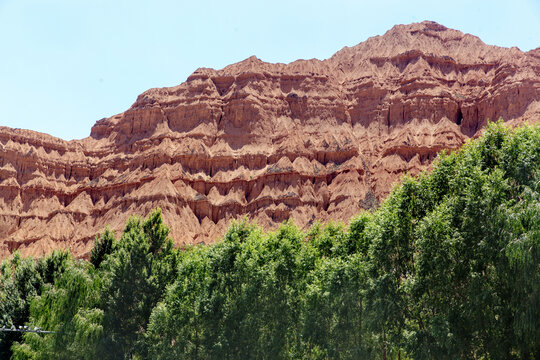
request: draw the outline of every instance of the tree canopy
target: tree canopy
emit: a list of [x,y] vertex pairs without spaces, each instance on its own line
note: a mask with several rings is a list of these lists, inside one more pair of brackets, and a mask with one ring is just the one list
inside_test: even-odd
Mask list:
[[0,357],[18,359],[367,359],[540,359],[540,128],[530,125],[511,130],[501,123],[487,125],[483,135],[454,153],[440,153],[431,170],[415,178],[405,177],[376,211],[361,213],[346,225],[340,223],[316,224],[304,231],[288,221],[270,233],[245,220],[233,223],[221,241],[213,245],[174,249],[158,209],[145,219],[131,217],[119,239],[108,228],[97,238],[89,261],[74,259],[65,251],[36,260],[15,255],[0,266],[0,321],[6,325],[33,325],[55,332],[48,334],[0,333]]

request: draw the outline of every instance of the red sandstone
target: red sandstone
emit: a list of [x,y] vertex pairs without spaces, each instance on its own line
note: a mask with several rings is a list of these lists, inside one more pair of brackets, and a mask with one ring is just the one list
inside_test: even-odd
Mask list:
[[525,121],[536,122],[540,120],[540,48],[529,52],[486,45],[479,38],[430,22],[395,26],[384,35],[374,37],[356,46],[343,49],[327,60],[299,60],[289,64],[270,64],[253,57],[219,70],[200,68],[177,87],[147,90],[126,112],[97,122],[88,138],[69,142],[38,132],[0,127],[0,259],[17,249],[24,255],[41,255],[59,248],[68,248],[79,257],[90,251],[94,238],[107,224],[119,234],[129,215],[147,215],[150,210],[160,206],[176,245],[218,241],[231,220],[246,216],[266,228],[274,228],[285,219],[292,219],[302,228],[317,220],[346,220],[385,197],[404,173],[415,174],[427,168],[439,150],[457,148],[479,132],[488,119],[502,119],[515,125]]

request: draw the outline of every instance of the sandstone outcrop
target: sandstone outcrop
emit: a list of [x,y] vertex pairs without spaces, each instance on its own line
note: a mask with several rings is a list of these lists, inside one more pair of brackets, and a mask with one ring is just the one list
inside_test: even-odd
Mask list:
[[153,208],[160,207],[176,244],[208,243],[219,239],[231,220],[246,216],[266,228],[273,228],[282,221],[292,219],[301,227],[307,227],[315,221],[346,220],[362,210],[375,207],[404,173],[416,174],[427,168],[439,150],[457,148],[479,132],[488,119],[502,118],[512,124],[540,119],[540,48],[525,53],[518,49],[489,46],[476,37],[432,22],[396,26],[382,36],[376,36],[356,46],[343,49],[327,60],[300,60],[287,64],[270,64],[253,57],[219,70],[200,68],[179,86],[149,90],[139,96],[131,108],[123,113],[97,122],[88,138],[68,142],[48,135],[26,130],[0,127],[0,259],[17,249],[24,255],[40,255],[58,248],[68,248],[78,256],[87,256],[95,236],[107,225],[119,232],[130,214],[146,215]]

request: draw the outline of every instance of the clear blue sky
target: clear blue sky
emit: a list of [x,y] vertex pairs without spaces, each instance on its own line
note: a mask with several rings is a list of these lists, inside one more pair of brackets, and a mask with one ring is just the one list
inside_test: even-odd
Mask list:
[[0,0],[0,125],[42,131],[68,140],[86,137],[96,120],[124,111],[135,101],[137,95],[149,88],[179,85],[198,67],[220,68],[253,55],[270,62],[288,62],[301,58],[327,58],[344,46],[352,46],[372,36],[382,34],[394,25],[429,20],[478,36],[486,43],[507,47],[516,46],[526,51],[540,46],[540,0],[486,1],[467,0],[443,1],[397,1],[373,0],[369,1],[319,0],[304,1],[286,0],[261,1],[159,0],[148,1],[96,0]]

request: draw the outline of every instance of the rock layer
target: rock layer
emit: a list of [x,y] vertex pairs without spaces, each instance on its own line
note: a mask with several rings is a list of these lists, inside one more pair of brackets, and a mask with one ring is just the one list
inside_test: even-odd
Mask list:
[[430,22],[395,26],[384,35],[374,37],[356,46],[343,49],[327,60],[299,60],[289,64],[270,64],[253,57],[219,70],[200,68],[180,86],[147,90],[125,113],[97,121],[88,138],[68,142],[48,135],[26,130],[0,127],[0,258],[18,249],[25,255],[41,255],[58,248],[68,248],[78,256],[87,256],[94,238],[107,225],[119,232],[130,214],[145,216],[153,208],[160,207],[176,244],[208,243],[218,240],[231,220],[246,216],[266,228],[273,228],[282,221],[292,219],[301,227],[307,227],[316,220],[346,220],[363,209],[371,209],[391,191],[393,185],[404,173],[415,174],[427,168],[439,150],[457,148],[479,132],[488,119],[502,118],[512,124],[538,121],[540,117],[540,48],[529,52],[486,45],[479,38]]

